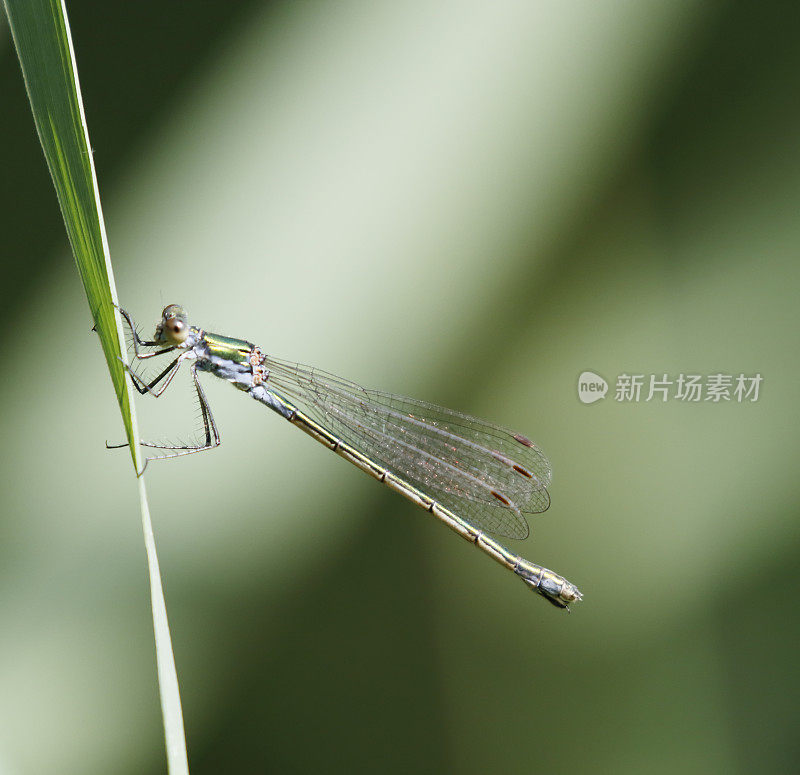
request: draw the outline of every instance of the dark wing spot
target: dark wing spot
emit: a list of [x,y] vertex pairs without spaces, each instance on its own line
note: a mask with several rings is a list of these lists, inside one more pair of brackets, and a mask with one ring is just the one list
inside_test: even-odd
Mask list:
[[534,446],[533,442],[522,434],[514,433],[513,438],[519,443],[527,447],[532,447]]
[[527,478],[532,478],[532,473],[519,465],[515,464],[513,467],[514,470]]
[[510,506],[510,501],[504,496],[500,493],[492,489],[491,493],[493,496],[507,506]]

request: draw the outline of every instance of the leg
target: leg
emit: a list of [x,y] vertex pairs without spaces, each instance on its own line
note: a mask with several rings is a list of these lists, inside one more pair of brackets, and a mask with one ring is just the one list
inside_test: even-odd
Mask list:
[[[213,449],[221,444],[221,439],[206,397],[198,378],[196,371],[196,367],[192,365],[191,372],[200,406],[204,429],[204,438],[203,443],[192,445],[172,445],[140,441],[141,446],[154,449],[166,450],[171,453],[158,457],[146,458],[145,465],[151,460],[171,458]],[[110,445],[106,442],[107,449],[115,449],[128,446],[128,444]],[[167,382],[173,378],[179,365],[172,363],[168,369],[175,367]],[[158,395],[164,390],[165,386],[161,386]],[[147,392],[147,390],[140,390],[140,392]],[[144,467],[140,474],[144,473]]]
[[131,331],[134,348],[134,354],[137,359],[145,359],[173,351],[177,348],[173,346],[165,347],[155,352],[149,353],[140,353],[139,347],[159,347],[161,343],[154,341],[150,341],[142,340],[139,336],[135,326],[128,312],[118,306],[119,313],[127,323]]
[[204,442],[196,445],[170,445],[142,442],[142,446],[158,449],[174,451],[173,453],[150,459],[159,459],[175,457],[213,449],[221,444],[220,436],[206,397],[198,378],[194,364],[191,368],[191,372],[200,406],[204,429]]
[[[171,362],[164,370],[149,383],[145,383],[127,364],[122,363],[131,378],[133,385],[140,394],[148,393],[158,398],[167,388],[177,373],[181,362],[184,358],[186,354],[184,353]],[[156,385],[163,380],[162,384],[156,388]]]
[[195,385],[203,419],[205,432],[205,447],[202,449],[210,449],[220,445],[221,441],[217,427],[204,392],[197,376],[196,369],[196,365],[192,365],[191,370],[192,375]]

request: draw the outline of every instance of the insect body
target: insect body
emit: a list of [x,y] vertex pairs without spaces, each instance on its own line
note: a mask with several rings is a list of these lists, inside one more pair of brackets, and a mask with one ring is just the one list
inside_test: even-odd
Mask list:
[[147,382],[132,369],[128,370],[138,392],[160,396],[169,385],[184,361],[188,362],[200,406],[204,436],[199,444],[182,446],[141,442],[145,446],[162,450],[162,457],[174,457],[211,449],[219,445],[221,439],[197,374],[202,370],[227,381],[288,420],[317,441],[422,508],[521,578],[527,586],[561,609],[582,598],[580,591],[562,576],[512,553],[486,533],[520,539],[529,535],[526,513],[542,512],[549,507],[550,464],[542,451],[527,437],[479,419],[421,401],[368,389],[323,371],[268,356],[250,342],[207,332],[189,324],[185,310],[177,304],[165,307],[151,342],[140,339],[128,313],[120,309],[133,334],[134,357],[139,360],[171,354],[175,358],[153,379]]

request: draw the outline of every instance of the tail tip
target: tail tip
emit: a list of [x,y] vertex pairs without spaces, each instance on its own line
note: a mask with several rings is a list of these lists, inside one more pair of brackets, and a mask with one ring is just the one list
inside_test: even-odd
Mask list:
[[529,588],[543,597],[549,602],[559,608],[569,610],[569,605],[583,600],[583,595],[575,585],[563,578],[543,568],[541,573],[531,576],[527,574],[518,573]]

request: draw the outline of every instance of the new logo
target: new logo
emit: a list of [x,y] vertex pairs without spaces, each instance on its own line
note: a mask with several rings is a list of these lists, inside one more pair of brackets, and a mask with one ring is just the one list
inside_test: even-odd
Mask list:
[[581,402],[585,404],[590,404],[604,398],[608,389],[608,383],[600,376],[590,371],[583,371],[578,378],[578,395]]

